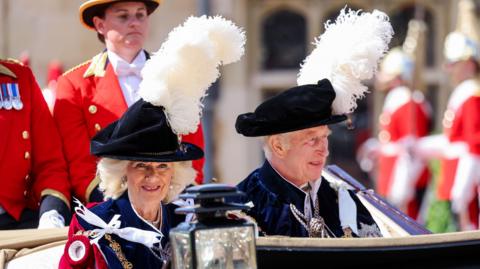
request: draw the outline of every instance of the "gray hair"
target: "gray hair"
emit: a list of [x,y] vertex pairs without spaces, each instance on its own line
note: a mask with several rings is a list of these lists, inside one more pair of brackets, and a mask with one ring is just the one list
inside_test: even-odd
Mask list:
[[[130,161],[107,158],[102,158],[97,165],[97,175],[99,176],[100,180],[99,188],[104,192],[105,199],[109,198],[116,199],[122,195],[127,189],[127,184],[123,183],[123,179],[126,175],[127,167]],[[193,183],[197,172],[193,169],[191,161],[173,162],[174,174],[169,187],[166,197],[164,197],[163,202],[168,203],[176,199],[186,186]]]
[[264,141],[263,149],[265,157],[268,161],[270,161],[272,156],[272,150],[268,141],[272,138],[276,136],[279,137],[281,144],[287,149],[289,149],[291,144],[290,145],[291,140],[291,136],[289,135],[293,132],[287,132],[289,133],[274,134],[276,135],[265,136],[263,141]]

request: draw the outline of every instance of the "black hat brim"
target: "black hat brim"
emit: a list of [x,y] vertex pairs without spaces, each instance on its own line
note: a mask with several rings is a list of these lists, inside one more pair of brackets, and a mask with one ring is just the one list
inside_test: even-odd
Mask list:
[[[276,123],[272,124],[265,124],[265,122],[253,120],[252,122],[248,123],[248,120],[242,119],[244,120],[237,119],[237,126],[236,125],[237,132],[245,136],[250,137],[266,136],[284,133],[296,131],[315,127],[323,125],[329,125],[341,122],[347,119],[347,115],[332,115],[328,118],[320,119],[315,121],[309,120],[302,124],[300,119],[294,122],[284,122],[281,124]],[[242,126],[238,126],[241,121],[243,125],[244,124],[249,124],[249,127]],[[242,116],[244,115],[240,115],[239,118]]]
[[105,128],[98,132],[91,140],[90,149],[91,154],[98,157],[104,157],[121,160],[153,162],[173,162],[195,160],[202,158],[204,154],[201,148],[193,144],[186,142],[179,143],[177,135],[173,133],[167,122],[163,108],[157,107],[140,99],[129,108],[120,119],[110,124]]
[[120,160],[136,161],[149,162],[175,162],[195,160],[202,158],[204,154],[201,148],[193,144],[185,142],[182,142],[179,150],[172,152],[162,152],[158,153],[152,152],[139,152],[131,153],[133,152],[102,154],[96,156],[102,157]]

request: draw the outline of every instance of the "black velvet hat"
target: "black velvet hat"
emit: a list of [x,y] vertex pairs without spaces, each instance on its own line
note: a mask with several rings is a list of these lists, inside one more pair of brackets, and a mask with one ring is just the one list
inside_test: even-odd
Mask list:
[[91,153],[96,156],[124,160],[155,162],[171,162],[193,160],[200,159],[203,155],[203,151],[198,147],[192,144],[183,142],[179,143],[177,135],[171,129],[165,115],[163,107],[155,106],[141,99],[127,110],[120,119],[112,123],[94,136],[91,142]]
[[271,135],[300,130],[322,125],[326,125],[340,122],[347,119],[346,115],[332,115],[332,102],[334,101],[336,94],[329,80],[324,79],[315,84],[303,85],[291,88],[265,101],[257,107],[253,113],[246,113],[238,116],[236,122],[236,128],[237,132],[245,136],[250,137]]

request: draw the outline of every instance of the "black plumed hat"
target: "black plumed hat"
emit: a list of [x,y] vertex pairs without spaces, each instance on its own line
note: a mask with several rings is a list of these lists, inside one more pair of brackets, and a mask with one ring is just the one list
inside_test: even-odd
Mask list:
[[[209,86],[219,77],[219,66],[238,61],[244,53],[245,34],[241,29],[231,22],[219,16],[213,17],[201,16],[203,17],[190,17],[186,22],[172,30],[161,47],[146,63],[142,71],[143,79],[138,91],[141,99],[131,106],[120,119],[98,133],[91,142],[91,153],[96,156],[127,160],[149,161],[156,162],[170,162],[200,159],[203,155],[202,149],[192,144],[186,143],[179,143],[178,135],[187,135],[195,132],[199,126],[202,107],[201,100]],[[201,58],[201,69],[198,63]]]
[[300,130],[322,125],[326,125],[336,123],[343,121],[347,118],[345,115],[332,115],[332,102],[334,101],[336,94],[329,80],[324,79],[315,84],[303,85],[291,88],[265,101],[257,107],[253,113],[246,113],[238,116],[236,122],[236,128],[237,132],[246,136],[250,137],[271,135]]
[[127,110],[120,119],[112,123],[104,129],[97,133],[91,141],[91,153],[96,156],[124,160],[156,162],[171,162],[193,160],[203,158],[203,151],[198,147],[192,144],[184,142],[180,143],[178,137],[172,130],[167,120],[163,107],[155,106],[141,99]]

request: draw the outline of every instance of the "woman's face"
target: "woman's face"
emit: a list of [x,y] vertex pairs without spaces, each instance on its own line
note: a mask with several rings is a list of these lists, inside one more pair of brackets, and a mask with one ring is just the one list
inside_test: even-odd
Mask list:
[[121,2],[110,5],[106,10],[104,18],[94,17],[93,21],[98,32],[104,36],[107,48],[119,54],[126,49],[137,52],[142,49],[147,36],[149,23],[146,5],[141,2]]
[[137,162],[133,161],[128,163],[126,175],[129,197],[134,204],[141,205],[153,204],[158,205],[164,199],[168,192],[171,180],[174,174],[173,163],[169,162],[165,163],[155,162]]

